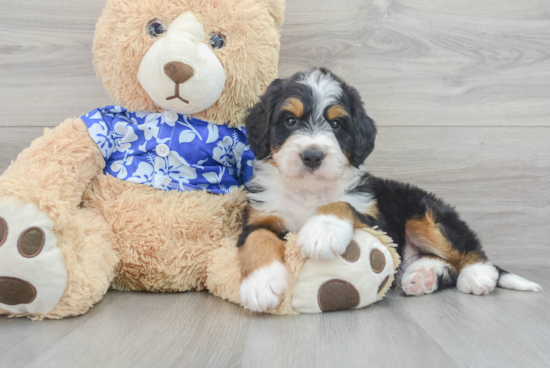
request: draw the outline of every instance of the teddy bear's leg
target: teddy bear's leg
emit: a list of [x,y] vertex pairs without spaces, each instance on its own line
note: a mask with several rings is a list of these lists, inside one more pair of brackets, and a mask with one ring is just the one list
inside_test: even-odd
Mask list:
[[0,248],[0,314],[11,314],[17,316],[29,316],[35,319],[68,317],[84,313],[105,294],[114,276],[114,271],[119,258],[114,248],[114,234],[100,215],[87,209],[78,209],[71,213],[62,214],[54,221],[32,204],[28,204],[9,198],[0,199],[0,225],[3,242]]
[[[98,298],[93,273],[104,273],[100,259],[113,259],[112,242],[104,239],[109,229],[99,216],[78,208],[82,201],[82,194],[91,181],[102,172],[104,161],[100,150],[90,137],[83,122],[77,118],[65,122],[53,130],[46,130],[44,136],[34,141],[28,149],[24,150],[0,178],[0,309],[19,315],[32,315],[38,318],[46,316],[55,318],[82,313]],[[77,251],[89,247],[90,242],[103,244],[106,249],[99,247],[96,253]],[[105,231],[93,230],[98,234],[90,238],[85,235],[86,229],[101,225]],[[107,262],[111,274],[115,262]],[[65,307],[59,308],[64,299]],[[97,277],[107,280],[106,275]]]

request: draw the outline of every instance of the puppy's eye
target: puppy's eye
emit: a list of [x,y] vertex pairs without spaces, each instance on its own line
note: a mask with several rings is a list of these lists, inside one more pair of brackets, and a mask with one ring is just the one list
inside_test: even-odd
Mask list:
[[154,19],[149,22],[147,26],[147,32],[150,37],[155,38],[156,38],[165,33],[166,31],[164,24],[159,20],[158,19]]
[[220,49],[224,47],[226,42],[225,38],[223,35],[219,34],[214,34],[211,36],[210,43],[211,47],[214,49]]
[[341,125],[338,121],[331,121],[330,124],[333,129],[336,130],[340,129]]
[[284,123],[287,127],[291,128],[297,125],[297,119],[294,117],[287,117],[289,118],[285,119]]

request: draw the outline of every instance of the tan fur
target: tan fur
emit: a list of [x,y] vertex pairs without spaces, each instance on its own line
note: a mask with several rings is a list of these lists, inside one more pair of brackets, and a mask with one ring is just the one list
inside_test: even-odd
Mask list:
[[[109,0],[98,23],[93,47],[95,67],[111,97],[119,104],[131,111],[162,111],[147,94],[138,81],[137,74],[142,58],[154,42],[145,32],[147,23],[153,19],[159,19],[168,24],[184,12],[192,11],[205,28],[205,43],[209,44],[210,33],[218,32],[226,36],[227,44],[223,49],[213,50],[224,68],[227,78],[224,92],[218,101],[212,107],[193,116],[218,124],[227,124],[231,126],[243,126],[246,110],[254,105],[270,83],[277,77],[278,56],[280,45],[278,28],[282,25],[284,10],[284,1],[278,0],[153,0],[141,1]],[[121,13],[132,15],[121,17]]]
[[292,97],[286,100],[281,109],[289,111],[293,113],[297,118],[301,118],[303,116],[304,110],[304,106],[302,102],[297,98]]
[[330,204],[322,206],[317,209],[317,215],[332,215],[337,217],[343,220],[347,220],[354,224],[354,230],[358,228],[363,228],[367,226],[365,224],[361,223],[360,219],[356,217],[355,213],[351,209],[349,204],[345,202],[335,202]]
[[407,240],[411,242],[425,252],[434,253],[441,258],[447,261],[455,267],[457,272],[459,272],[468,265],[474,264],[483,261],[483,256],[477,252],[474,251],[466,253],[462,253],[455,249],[453,249],[451,244],[441,230],[440,224],[435,223],[432,211],[428,211],[425,216],[419,219],[414,219],[407,221],[406,228]]
[[[68,317],[84,313],[100,299],[108,289],[176,292],[205,289],[208,284],[212,291],[227,299],[237,302],[240,279],[235,245],[242,226],[242,216],[246,207],[246,195],[241,189],[226,195],[213,195],[204,191],[188,192],[166,192],[104,175],[105,159],[81,119],[69,119],[54,129],[49,129],[18,157],[0,178],[0,197],[7,197],[34,204],[52,220],[59,247],[64,255],[68,273],[67,288],[54,310],[47,314],[28,316],[35,319]],[[227,38],[226,48],[214,51],[225,70],[227,81],[221,98],[212,107],[194,116],[216,123],[242,127],[245,111],[255,104],[277,74],[279,43],[279,28],[283,22],[284,0],[147,0],[141,1],[109,0],[98,22],[93,46],[95,67],[105,86],[116,102],[131,111],[160,111],[139,84],[137,74],[142,58],[154,42],[146,33],[146,26],[153,19],[159,19],[168,24],[183,12],[192,11],[205,28],[206,34],[203,41],[207,43],[211,33],[220,32]],[[4,310],[0,310],[0,314],[10,314]]]
[[363,215],[372,217],[373,219],[377,219],[377,218],[379,215],[379,210],[377,201],[375,199],[372,204],[368,212],[362,213]]
[[239,248],[239,263],[241,267],[241,272],[243,279],[259,268],[265,266],[269,265],[275,261],[283,262],[284,252],[284,242],[280,239],[272,232],[266,229],[258,229],[250,234],[247,238],[244,245]]
[[345,117],[349,115],[346,110],[342,106],[338,105],[332,105],[327,111],[327,120],[330,121],[334,120],[338,118]]
[[280,232],[285,230],[284,225],[284,221],[279,217],[272,215],[265,215],[260,212],[249,207],[248,212],[249,210],[248,225],[251,226],[263,226],[276,232]]
[[[24,150],[0,178],[0,198],[7,197],[34,204],[52,220],[58,248],[62,251],[68,274],[67,286],[60,300],[52,311],[46,314],[18,314],[36,319],[69,317],[84,313],[102,298],[108,288],[160,292],[177,292],[206,289],[223,298],[239,304],[239,288],[242,277],[239,250],[235,245],[242,228],[242,217],[247,204],[245,192],[240,189],[226,195],[213,195],[204,191],[186,192],[165,192],[102,174],[106,161],[81,119],[69,119],[54,129],[46,129],[44,134]],[[205,26],[207,33],[220,32],[226,36],[228,47],[215,51],[227,74],[225,89],[219,102],[195,117],[221,124],[240,127],[246,110],[254,104],[277,74],[279,43],[279,28],[283,20],[284,0],[147,0],[141,1],[109,0],[98,25],[94,42],[95,66],[107,89],[116,102],[131,111],[160,111],[137,81],[137,73],[141,60],[153,42],[145,33],[146,24],[155,17],[167,23],[190,9]],[[269,312],[276,314],[293,314],[292,293],[300,271],[305,261],[295,245],[296,235],[288,234],[286,243],[266,230],[258,230],[249,239],[248,249],[260,248],[258,258],[244,254],[247,263],[255,267],[272,259],[284,260],[289,274],[289,289],[279,306]],[[391,240],[378,230],[366,229],[374,234],[394,253]],[[272,226],[281,226],[276,218],[263,218]],[[258,42],[250,42],[250,34],[259,35]],[[0,314],[10,314],[5,310],[0,310]]]

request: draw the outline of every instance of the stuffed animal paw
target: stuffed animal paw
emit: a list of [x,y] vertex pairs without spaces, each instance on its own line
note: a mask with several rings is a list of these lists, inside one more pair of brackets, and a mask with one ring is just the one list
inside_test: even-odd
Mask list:
[[347,309],[357,309],[365,307],[381,299],[392,283],[395,271],[399,263],[394,248],[382,242],[388,240],[371,230],[359,229],[355,231],[351,241],[343,254],[328,261],[323,261],[308,259],[302,267],[292,294],[292,308],[299,313],[316,313]]

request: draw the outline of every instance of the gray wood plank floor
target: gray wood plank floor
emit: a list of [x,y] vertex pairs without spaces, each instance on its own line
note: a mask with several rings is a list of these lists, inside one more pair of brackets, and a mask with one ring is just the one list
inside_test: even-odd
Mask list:
[[[550,299],[547,293],[527,293],[498,289],[491,295],[483,297],[461,294],[455,288],[431,295],[420,297],[405,297],[400,290],[392,290],[384,300],[363,310],[335,312],[321,315],[277,316],[254,314],[204,292],[173,294],[133,293],[110,291],[100,303],[84,316],[58,321],[33,322],[29,320],[0,317],[0,354],[2,367],[213,367],[496,367],[550,367]],[[539,282],[547,291],[550,287],[550,268],[511,270]]]
[[[367,161],[375,175],[411,182],[440,195],[454,205],[479,234],[492,261],[550,288],[550,100],[550,2],[545,0],[288,0],[282,39],[280,75],[284,77],[314,65],[329,67],[361,90],[368,112],[380,126],[375,153]],[[499,290],[487,297],[464,296],[453,289],[425,297],[409,298],[394,289],[383,301],[361,311],[282,317],[257,315],[205,293],[159,294],[110,292],[89,314],[68,320],[35,322],[0,316],[0,367],[167,367],[171,366],[208,367],[365,367],[503,367],[550,367],[550,298],[547,291],[536,294]],[[95,24],[105,0],[0,0],[0,172],[46,127],[53,127],[63,120],[112,103],[93,70],[91,49]]]

